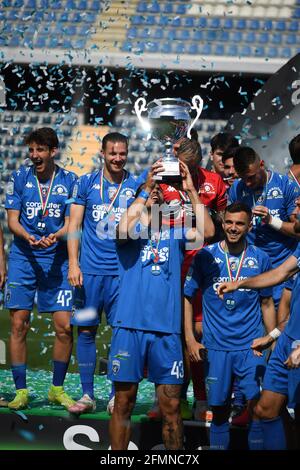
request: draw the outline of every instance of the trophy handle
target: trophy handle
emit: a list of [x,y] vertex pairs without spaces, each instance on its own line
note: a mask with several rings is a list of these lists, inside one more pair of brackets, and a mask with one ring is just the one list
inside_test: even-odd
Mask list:
[[188,130],[187,135],[188,138],[191,138],[191,130],[198,119],[202,111],[203,107],[203,99],[199,96],[201,95],[194,95],[192,99],[192,104],[191,109],[196,110],[197,112],[197,114],[195,118],[192,122]]
[[146,102],[145,98],[141,97],[136,100],[134,106],[135,112],[144,130],[148,132],[150,131],[150,126],[147,120],[142,117],[142,112],[146,112],[147,111]]

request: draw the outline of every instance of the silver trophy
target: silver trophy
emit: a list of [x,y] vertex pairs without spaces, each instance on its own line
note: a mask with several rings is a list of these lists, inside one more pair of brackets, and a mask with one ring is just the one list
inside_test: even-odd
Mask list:
[[[156,99],[151,101],[146,108],[146,99],[140,98],[136,101],[134,106],[136,114],[144,129],[153,137],[161,142],[165,147],[165,151],[162,160],[164,171],[156,175],[155,179],[161,182],[173,183],[181,181],[179,166],[179,162],[173,152],[173,145],[183,137],[191,138],[191,130],[201,114],[203,107],[203,100],[199,95],[195,95],[192,99],[192,106],[186,101],[179,98],[170,98]],[[193,120],[190,114],[193,109],[197,112],[196,116]],[[148,112],[148,118],[142,117],[142,112]]]

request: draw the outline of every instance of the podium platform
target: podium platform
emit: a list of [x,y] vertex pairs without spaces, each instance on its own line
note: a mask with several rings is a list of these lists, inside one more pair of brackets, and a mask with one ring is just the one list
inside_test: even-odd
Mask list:
[[[110,382],[103,376],[95,376],[95,395],[97,399],[97,409],[95,413],[82,415],[78,418],[72,416],[60,406],[50,405],[47,400],[48,389],[51,383],[51,373],[44,371],[28,371],[28,386],[30,394],[30,408],[20,411],[12,411],[4,407],[0,408],[0,450],[108,450],[110,446],[108,429],[110,416],[106,413],[106,406],[110,388]],[[163,450],[160,421],[154,421],[149,419],[146,414],[147,410],[151,407],[154,393],[154,386],[144,379],[139,388],[137,403],[132,416],[132,429],[131,440],[129,448],[133,450]],[[208,437],[209,425],[196,421],[184,421],[184,435],[185,449],[192,451],[208,449]],[[243,428],[235,428],[231,427],[231,448],[235,450],[247,449],[247,430]],[[12,399],[14,395],[14,389],[10,371],[0,370],[1,396],[8,400]],[[65,390],[75,399],[80,397],[81,390],[78,374],[68,374],[65,383]]]

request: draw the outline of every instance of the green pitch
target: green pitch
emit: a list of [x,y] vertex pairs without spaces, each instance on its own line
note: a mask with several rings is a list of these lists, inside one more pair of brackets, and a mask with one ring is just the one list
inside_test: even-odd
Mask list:
[[[51,314],[37,314],[36,308],[32,314],[31,327],[27,335],[28,355],[28,367],[32,369],[36,369],[52,370],[52,357],[54,337],[54,332]],[[0,354],[0,369],[7,369],[9,366],[9,354],[8,345],[10,330],[10,320],[8,310],[2,309],[0,312],[0,341],[4,341],[6,350],[5,357],[5,364],[1,363],[3,359]],[[99,327],[96,340],[97,350],[97,359],[102,358],[107,359],[110,345],[111,332],[111,328],[105,324],[105,316],[103,315],[104,323]],[[69,368],[69,372],[78,372],[76,361],[76,350],[77,328],[74,328],[74,346]],[[96,370],[98,374],[99,368],[99,361]]]

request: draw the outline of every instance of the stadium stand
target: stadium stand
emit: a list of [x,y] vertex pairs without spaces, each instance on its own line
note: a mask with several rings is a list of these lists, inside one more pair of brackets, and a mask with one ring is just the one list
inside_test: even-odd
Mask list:
[[0,47],[49,48],[72,49],[76,50],[89,49],[97,49],[112,52],[155,53],[197,55],[256,57],[272,59],[279,58],[288,58],[300,51],[300,41],[298,33],[300,13],[300,3],[294,0],[258,0],[252,5],[245,5],[246,1],[238,0],[234,2],[216,1],[177,0],[172,2],[164,0],[143,1],[135,0],[128,2],[114,0],[110,2],[97,0],[64,0],[51,2],[47,0],[4,0],[0,14],[0,21],[2,32],[0,38]]

